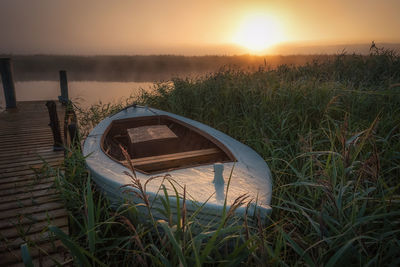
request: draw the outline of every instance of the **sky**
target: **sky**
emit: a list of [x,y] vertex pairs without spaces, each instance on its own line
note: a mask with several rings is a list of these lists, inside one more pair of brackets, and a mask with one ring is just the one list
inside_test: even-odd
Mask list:
[[400,0],[272,0],[268,1],[204,0],[199,1],[155,0],[0,0],[0,53],[25,54],[72,54],[76,55],[121,54],[177,54],[192,55],[213,54],[272,53],[274,47],[281,45],[297,45],[308,46],[365,43],[377,42],[386,43],[400,43]]

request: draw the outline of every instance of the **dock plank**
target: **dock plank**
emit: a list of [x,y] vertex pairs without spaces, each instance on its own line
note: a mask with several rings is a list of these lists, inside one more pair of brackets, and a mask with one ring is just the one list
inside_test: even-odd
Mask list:
[[[55,225],[68,234],[68,214],[63,205],[59,200],[57,191],[54,187],[54,178],[51,173],[42,174],[37,171],[47,167],[59,167],[62,163],[64,156],[63,152],[53,152],[53,143],[52,132],[49,126],[49,117],[45,101],[17,102],[17,109],[0,112],[0,243],[0,265],[15,266],[23,266],[20,247],[24,243],[29,243],[32,258],[34,263],[43,266],[54,266],[57,262],[62,264],[67,262],[71,263],[70,257],[60,241],[55,240],[49,233],[47,228],[49,224]],[[57,103],[57,109],[61,130],[65,111],[61,104]]]

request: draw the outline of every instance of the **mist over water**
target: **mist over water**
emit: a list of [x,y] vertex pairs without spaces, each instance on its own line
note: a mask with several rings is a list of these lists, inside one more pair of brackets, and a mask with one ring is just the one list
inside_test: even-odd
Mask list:
[[[108,82],[86,81],[73,81],[68,83],[69,91],[69,98],[75,103],[83,107],[88,107],[100,101],[104,103],[117,102],[130,96],[139,94],[141,90],[151,91],[153,87],[153,83],[149,82]],[[15,85],[16,95],[17,101],[54,100],[58,100],[58,96],[60,95],[60,87],[59,82],[53,81],[28,81],[24,82],[16,82]],[[0,85],[1,92],[0,97],[0,110],[5,108],[5,103],[3,87],[4,86]]]
[[4,57],[11,57],[13,65],[14,75],[14,81],[59,81],[59,70],[67,70],[68,81],[141,82],[168,81],[175,77],[183,78],[200,76],[220,70],[222,68],[238,68],[247,71],[257,71],[260,67],[275,67],[282,64],[293,65],[303,65],[316,59],[322,58],[327,59],[329,55],[303,55],[281,56],[257,56],[253,55],[231,56],[212,56],[190,57],[169,55],[147,56],[78,56],[44,55],[27,55],[23,56],[13,55],[4,55]]
[[[154,56],[72,56],[38,55],[12,56],[2,55],[6,57],[11,57],[12,61],[17,101],[52,100],[57,100],[60,94],[59,75],[59,70],[67,70],[70,99],[85,108],[100,101],[104,103],[116,102],[133,94],[138,94],[140,90],[152,90],[153,82],[164,81],[170,81],[175,77],[196,79],[224,68],[237,68],[246,71],[257,71],[260,67],[275,67],[280,64],[301,65],[320,57],[312,56],[252,56],[248,55],[238,56],[213,56],[191,57],[166,55]],[[5,107],[4,92],[1,84],[0,109]]]

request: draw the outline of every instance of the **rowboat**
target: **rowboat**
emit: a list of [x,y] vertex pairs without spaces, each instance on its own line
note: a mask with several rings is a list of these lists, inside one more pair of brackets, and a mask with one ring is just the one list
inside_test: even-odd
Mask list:
[[[270,171],[266,163],[254,150],[223,133],[199,122],[174,114],[152,108],[134,105],[102,120],[90,133],[84,142],[83,153],[86,158],[86,164],[96,184],[115,205],[127,200],[138,203],[142,201],[134,192],[139,192],[137,187],[131,186],[134,175],[145,186],[145,192],[157,217],[165,220],[163,213],[158,211],[165,209],[165,199],[171,206],[172,212],[176,213],[185,194],[185,204],[188,213],[197,213],[201,221],[209,221],[222,215],[224,210],[229,210],[232,205],[236,205],[234,214],[240,217],[251,215],[256,215],[260,218],[266,218],[271,211],[270,205],[272,189],[272,181]],[[129,166],[133,166],[133,175]],[[238,205],[238,198],[243,202]]]

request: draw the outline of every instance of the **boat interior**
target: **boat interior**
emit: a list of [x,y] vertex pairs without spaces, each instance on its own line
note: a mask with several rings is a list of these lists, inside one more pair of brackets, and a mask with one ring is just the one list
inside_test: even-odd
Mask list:
[[128,152],[131,162],[135,170],[147,174],[153,174],[178,169],[221,162],[231,162],[236,160],[228,148],[215,138],[201,130],[191,125],[171,117],[164,115],[150,116],[138,117],[113,121],[106,130],[102,138],[101,146],[103,151],[112,159],[122,164],[127,166],[128,162],[121,150],[120,145]]

